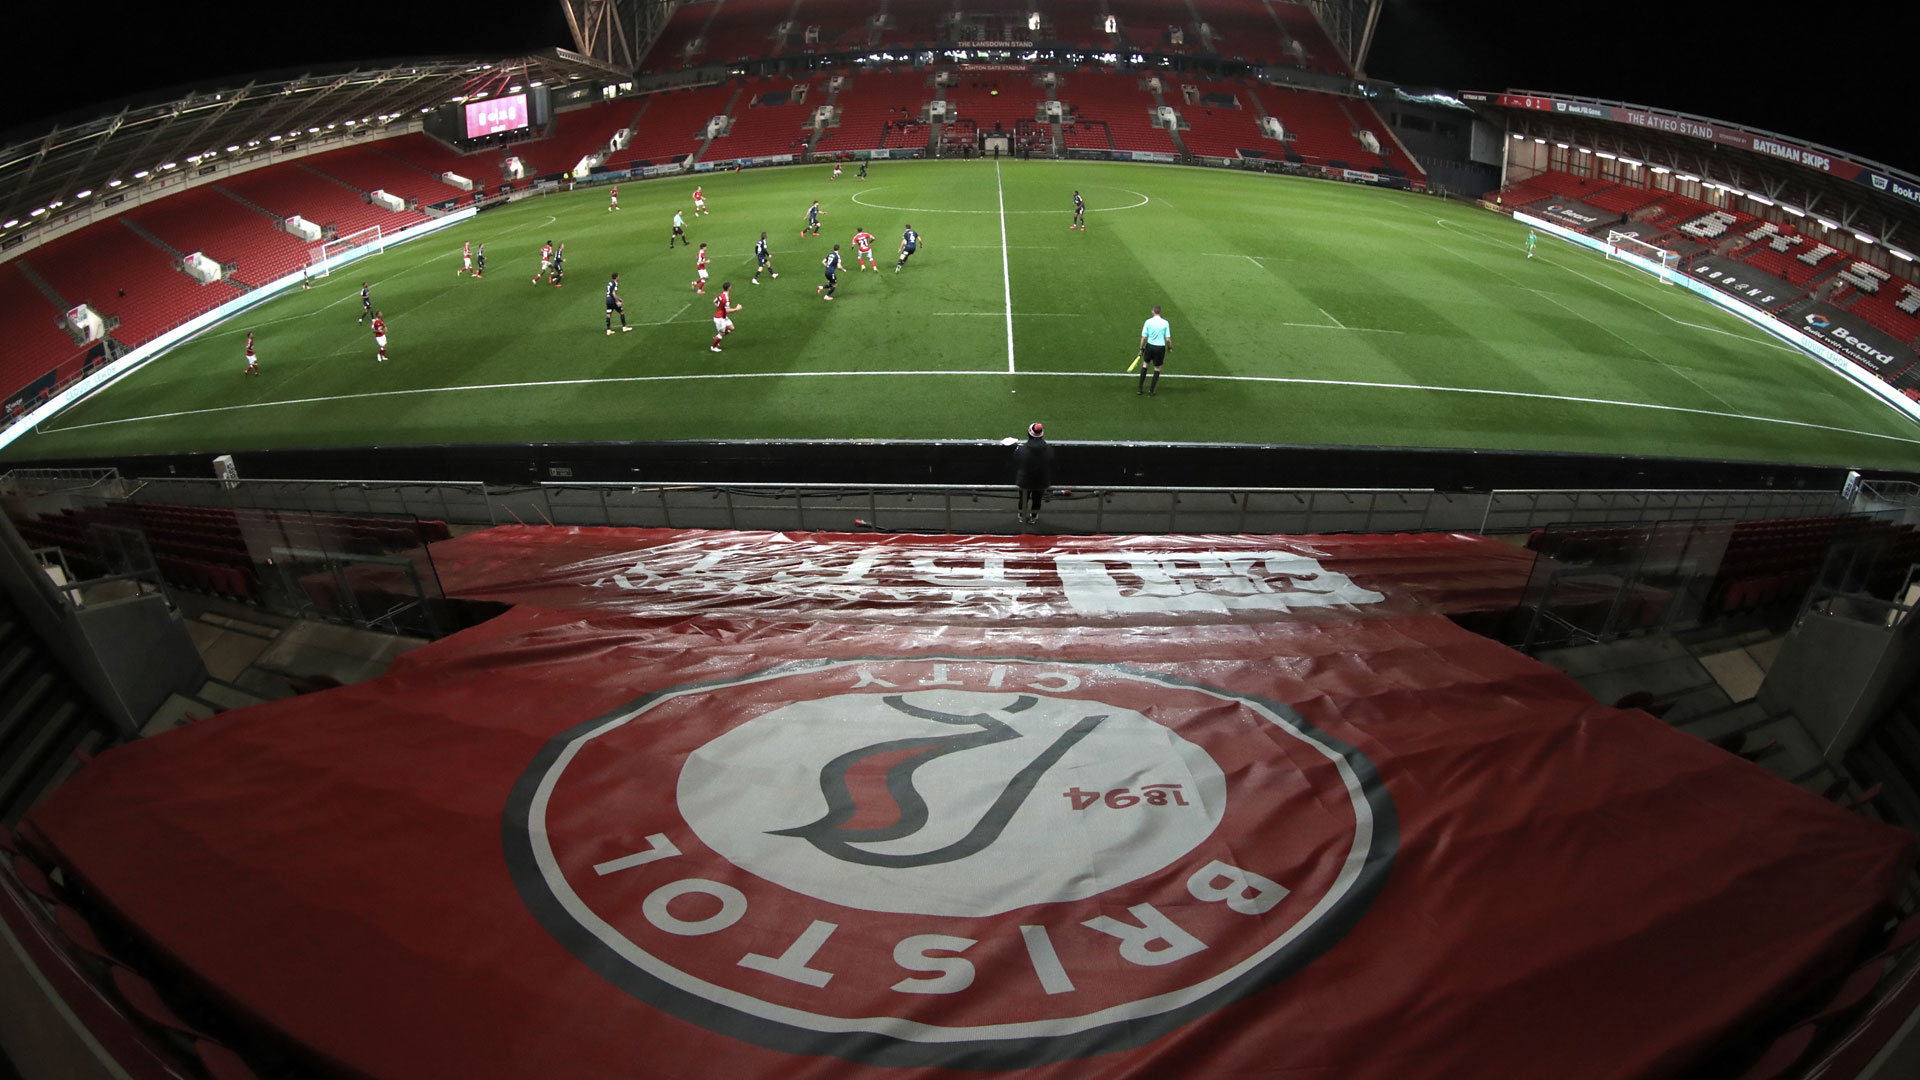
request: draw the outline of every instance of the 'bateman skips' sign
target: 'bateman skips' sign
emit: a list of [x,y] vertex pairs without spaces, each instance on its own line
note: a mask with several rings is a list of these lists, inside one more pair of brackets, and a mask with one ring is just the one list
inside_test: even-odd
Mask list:
[[1867,186],[1877,191],[1920,204],[1920,183],[1891,176],[1830,151],[1821,150],[1780,137],[1713,121],[1646,108],[1532,95],[1477,93],[1461,93],[1464,100],[1494,104],[1504,107],[1594,118],[1684,136],[1757,153]]

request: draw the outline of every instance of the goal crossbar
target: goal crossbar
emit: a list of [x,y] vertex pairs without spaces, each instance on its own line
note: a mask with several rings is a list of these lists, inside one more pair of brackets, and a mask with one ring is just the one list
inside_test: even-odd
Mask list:
[[1652,244],[1633,234],[1616,231],[1609,231],[1605,255],[1607,260],[1621,262],[1647,272],[1663,282],[1672,284],[1678,281],[1680,257],[1678,252]]
[[323,243],[310,249],[310,259],[307,271],[309,277],[326,277],[335,268],[362,257],[379,253],[384,250],[384,235],[380,226],[374,225]]

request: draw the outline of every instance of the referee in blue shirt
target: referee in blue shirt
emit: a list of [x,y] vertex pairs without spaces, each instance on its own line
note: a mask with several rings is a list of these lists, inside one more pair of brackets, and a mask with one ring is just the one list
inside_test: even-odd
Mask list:
[[[1161,306],[1153,305],[1151,317],[1143,324],[1140,343],[1140,355],[1143,361],[1136,394],[1154,395],[1170,342],[1170,325],[1162,316]],[[1152,373],[1152,382],[1148,382],[1149,369]]]

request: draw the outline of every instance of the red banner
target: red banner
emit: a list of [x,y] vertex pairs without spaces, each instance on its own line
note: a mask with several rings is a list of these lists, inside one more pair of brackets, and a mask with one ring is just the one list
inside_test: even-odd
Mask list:
[[790,616],[835,620],[933,622],[996,621],[1149,624],[1370,616],[1504,610],[1518,602],[1532,564],[1533,553],[1496,541],[1468,535],[1027,537],[745,532],[599,528],[499,527],[433,545],[433,559],[447,596],[570,608],[627,611],[653,615]]
[[963,1077],[994,1069],[1049,1080],[1165,1076],[1630,1078],[1674,1075],[1725,1032],[1833,972],[1909,862],[1911,837],[1844,811],[1644,714],[1602,708],[1560,674],[1433,615],[1185,626],[912,626],[733,619],[684,620],[523,608],[402,657],[381,680],[228,714],[103,754],[32,815],[73,875],[230,1004],[354,1074],[388,1077]]

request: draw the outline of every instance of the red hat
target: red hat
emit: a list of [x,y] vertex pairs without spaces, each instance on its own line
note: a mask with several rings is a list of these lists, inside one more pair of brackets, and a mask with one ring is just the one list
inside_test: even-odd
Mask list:
[[1043,425],[1039,422],[1035,422],[1030,425],[1028,430],[1030,437],[1041,437],[1043,434]]

